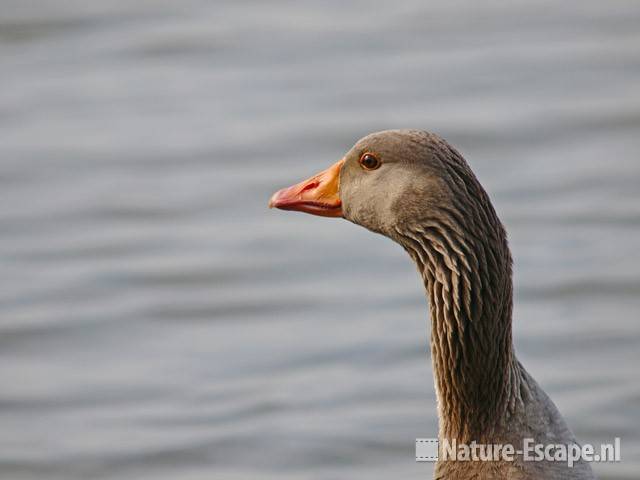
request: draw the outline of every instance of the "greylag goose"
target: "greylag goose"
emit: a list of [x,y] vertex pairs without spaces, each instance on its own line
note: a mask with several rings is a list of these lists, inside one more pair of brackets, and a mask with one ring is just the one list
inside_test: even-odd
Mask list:
[[527,438],[538,444],[575,444],[576,440],[553,403],[515,356],[512,341],[512,262],[505,231],[485,191],[460,153],[437,135],[419,130],[391,130],[371,134],[363,138],[338,162],[326,170],[298,184],[278,191],[271,198],[268,206],[330,217],[341,217],[391,239],[403,247],[416,264],[429,300],[431,325],[430,343],[437,399],[441,456],[435,467],[435,479],[594,479],[589,463],[580,460],[571,467],[564,461],[527,461],[517,454],[511,461],[464,461],[442,458],[442,442],[513,445],[517,450]]

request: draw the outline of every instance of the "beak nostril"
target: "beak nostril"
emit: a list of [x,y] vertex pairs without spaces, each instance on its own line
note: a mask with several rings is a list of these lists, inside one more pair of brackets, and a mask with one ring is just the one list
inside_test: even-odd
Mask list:
[[314,181],[307,184],[302,188],[301,193],[306,191],[311,190],[315,188],[319,185],[319,183],[318,181]]

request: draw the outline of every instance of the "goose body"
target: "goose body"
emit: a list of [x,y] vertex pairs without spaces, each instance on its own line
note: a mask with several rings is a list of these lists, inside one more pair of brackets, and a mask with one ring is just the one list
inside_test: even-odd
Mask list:
[[342,217],[393,240],[406,250],[416,265],[429,299],[431,328],[430,346],[438,404],[440,459],[436,464],[434,477],[441,480],[506,479],[582,480],[594,478],[588,463],[580,461],[571,466],[561,461],[527,461],[519,454],[511,461],[458,461],[442,458],[442,446],[445,442],[512,445],[519,450],[527,438],[535,444],[576,444],[576,439],[551,400],[515,357],[512,341],[512,262],[505,231],[486,193],[462,156],[438,135],[418,130],[390,130],[369,135],[358,141],[343,159],[319,174],[294,186],[275,192],[269,206],[331,217]]

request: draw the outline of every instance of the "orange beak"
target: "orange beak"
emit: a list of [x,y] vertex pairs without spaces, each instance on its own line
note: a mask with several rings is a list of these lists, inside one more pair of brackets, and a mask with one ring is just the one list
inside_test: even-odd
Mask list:
[[342,217],[341,200],[339,194],[339,177],[341,168],[344,163],[344,158],[327,169],[308,179],[295,185],[277,191],[271,198],[269,202],[269,208],[278,208],[284,210],[290,210],[299,211],[321,216],[332,217]]

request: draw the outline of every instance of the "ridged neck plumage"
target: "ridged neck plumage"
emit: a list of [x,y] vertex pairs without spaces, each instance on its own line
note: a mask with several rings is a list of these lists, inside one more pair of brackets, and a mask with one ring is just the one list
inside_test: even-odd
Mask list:
[[447,149],[441,159],[455,191],[447,205],[428,209],[428,216],[395,227],[395,236],[414,260],[423,279],[430,305],[431,329],[431,352],[437,393],[440,424],[440,437],[462,441],[489,439],[500,423],[519,400],[518,392],[521,387],[520,367],[513,353],[511,328],[512,310],[512,262],[505,231],[496,214],[486,193],[462,158],[456,151]]

